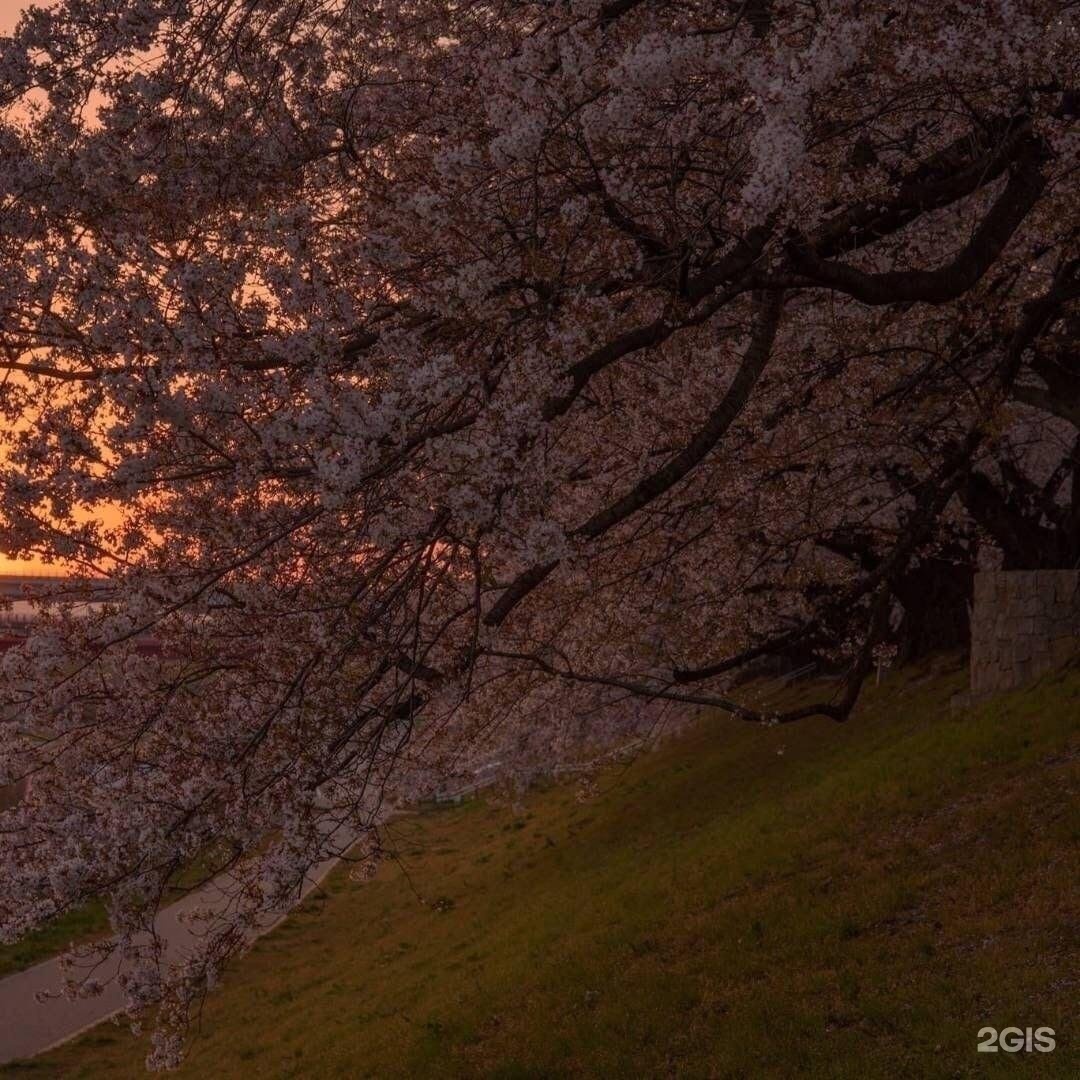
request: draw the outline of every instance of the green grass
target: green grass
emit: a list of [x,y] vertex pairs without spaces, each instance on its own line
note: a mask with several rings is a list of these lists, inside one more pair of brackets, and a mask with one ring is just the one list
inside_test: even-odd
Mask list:
[[73,942],[84,943],[101,937],[108,932],[108,920],[104,905],[95,902],[72,910],[53,919],[35,931],[15,943],[0,944],[0,977],[28,968],[41,961],[62,952]]
[[[948,708],[965,677],[956,669],[895,675],[869,692],[847,726],[816,720],[765,730],[707,716],[691,733],[600,777],[600,795],[579,805],[572,785],[532,794],[524,817],[482,801],[402,819],[390,830],[401,860],[364,886],[334,874],[326,893],[257,944],[206,1005],[183,1078],[466,1077],[851,1077],[1080,1076],[1076,1034],[1078,823],[1076,801],[1080,673],[1058,675],[1023,693],[962,711]],[[106,1026],[38,1060],[0,1070],[0,1076],[123,1077],[140,1075],[145,1047],[124,1029]],[[1054,1026],[1059,1048],[1052,1054],[976,1054],[976,1033],[982,1025]]]
[[[73,944],[85,944],[106,937],[111,930],[105,904],[95,901],[73,908],[58,915],[15,943],[0,943],[0,977],[20,971],[62,953]],[[208,853],[173,876],[166,895],[178,899],[187,892],[199,886],[212,877],[214,868],[220,864]]]

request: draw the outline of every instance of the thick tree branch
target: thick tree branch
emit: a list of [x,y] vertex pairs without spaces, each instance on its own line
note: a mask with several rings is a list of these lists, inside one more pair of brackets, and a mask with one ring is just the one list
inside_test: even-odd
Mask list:
[[1012,395],[1015,400],[1044,412],[1054,415],[1069,422],[1080,430],[1080,403],[1069,401],[1054,395],[1042,388],[1027,384],[1015,384],[1012,389]]
[[955,203],[997,179],[1031,144],[1031,121],[1011,119],[993,127],[992,132],[1002,135],[1000,141],[988,151],[975,158],[971,158],[971,150],[978,137],[968,133],[911,172],[901,181],[896,198],[883,204],[881,200],[869,200],[851,207],[831,218],[810,236],[807,244],[820,259],[829,259],[871,244],[905,227],[923,214]]
[[489,650],[486,655],[529,664],[549,675],[568,681],[592,685],[607,686],[650,700],[663,700],[721,709],[739,719],[768,726],[787,723],[819,715],[838,721],[847,718],[841,708],[830,703],[817,703],[785,712],[763,713],[721,696],[683,693],[626,679],[587,674],[566,668],[557,668],[541,657],[534,654]]
[[759,316],[751,341],[738,370],[726,394],[688,444],[666,464],[642,480],[617,501],[594,515],[577,530],[578,534],[590,539],[598,537],[663,494],[685,477],[710,453],[745,407],[751,393],[767,363],[779,324],[783,303],[783,293],[768,293],[758,300]]
[[606,27],[614,22],[623,15],[631,11],[642,4],[645,0],[607,0],[600,6],[600,25]]
[[664,318],[659,318],[650,323],[625,332],[571,366],[567,373],[571,380],[571,389],[565,394],[553,396],[542,407],[543,420],[550,421],[564,414],[571,406],[592,378],[606,367],[631,353],[660,344],[674,331],[673,325]]
[[102,373],[101,369],[93,368],[80,370],[59,368],[49,365],[45,365],[26,362],[0,360],[0,370],[16,372],[23,374],[69,382],[84,381],[93,381],[99,379]]
[[816,629],[812,624],[808,624],[740,652],[710,665],[696,668],[675,668],[671,674],[675,683],[682,684],[707,680],[737,669],[753,661],[779,652],[806,639]]
[[[734,379],[726,394],[688,444],[662,467],[643,479],[616,502],[595,514],[574,531],[574,535],[589,540],[597,538],[669,490],[693,470],[717,444],[743,409],[768,360],[779,323],[783,302],[782,293],[770,293],[758,299],[759,315],[750,343]],[[520,575],[506,590],[484,618],[485,625],[498,626],[520,601],[544,581],[559,563],[553,561],[532,568]]]
[[1041,169],[1041,156],[1036,143],[1029,143],[1027,152],[1020,159],[1007,184],[967,244],[951,263],[937,269],[868,273],[837,261],[821,259],[807,244],[792,244],[789,249],[794,266],[813,283],[845,293],[867,305],[881,305],[918,302],[941,304],[955,299],[971,289],[994,263],[1043,192],[1046,182]]

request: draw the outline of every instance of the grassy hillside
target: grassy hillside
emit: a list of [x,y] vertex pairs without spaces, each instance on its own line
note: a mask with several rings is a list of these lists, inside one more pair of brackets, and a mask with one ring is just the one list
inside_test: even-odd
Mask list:
[[[363,886],[335,874],[326,894],[257,945],[208,1004],[183,1077],[638,1077],[920,1077],[1080,1075],[1075,1007],[1078,996],[1077,800],[1080,673],[1053,677],[1027,692],[967,710],[950,711],[949,700],[965,679],[957,668],[893,676],[867,693],[855,719],[843,727],[822,720],[764,730],[706,716],[690,735],[600,777],[598,796],[582,805],[570,785],[531,795],[525,816],[481,802],[400,820],[392,831],[402,861]],[[0,1071],[2,1076],[123,1077],[140,1075],[143,1050],[124,1029],[105,1026],[41,1059]],[[1052,1026],[1059,1035],[1054,1054],[977,1054],[976,1035],[982,1025]]]

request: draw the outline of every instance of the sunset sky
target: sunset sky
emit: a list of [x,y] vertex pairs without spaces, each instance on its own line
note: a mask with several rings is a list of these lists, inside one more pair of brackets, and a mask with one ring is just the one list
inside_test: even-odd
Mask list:
[[[27,0],[0,0],[0,33],[9,33],[15,26],[20,12],[31,5]],[[31,572],[43,568],[44,564],[34,560],[13,560],[0,553],[0,574]],[[56,572],[58,568],[55,564],[47,568],[50,572]],[[39,3],[33,6],[44,7],[50,5]]]
[[[19,12],[30,5],[18,0],[0,0],[0,33],[7,33],[13,28],[18,18]],[[39,568],[41,564],[36,562],[14,561],[0,554],[0,573],[15,573]]]
[[17,20],[18,13],[28,5],[16,0],[0,0],[0,32],[9,32]]
[[[15,24],[19,13],[26,5],[15,0],[0,0],[0,32],[9,32]],[[35,564],[16,563],[0,554],[0,573],[6,573],[17,572]]]

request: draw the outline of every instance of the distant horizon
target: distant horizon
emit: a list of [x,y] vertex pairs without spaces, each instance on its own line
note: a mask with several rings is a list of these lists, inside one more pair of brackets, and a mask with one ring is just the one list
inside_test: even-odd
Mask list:
[[[56,567],[56,563],[48,563],[38,560],[17,560],[0,555],[0,576],[8,575],[52,573]],[[68,571],[59,571],[60,576]]]
[[[70,571],[66,569],[56,569],[56,564],[50,564],[27,562],[21,562],[17,560],[3,559],[0,563],[0,578],[28,576],[47,577],[68,577],[72,576]],[[13,566],[17,569],[9,569]]]

